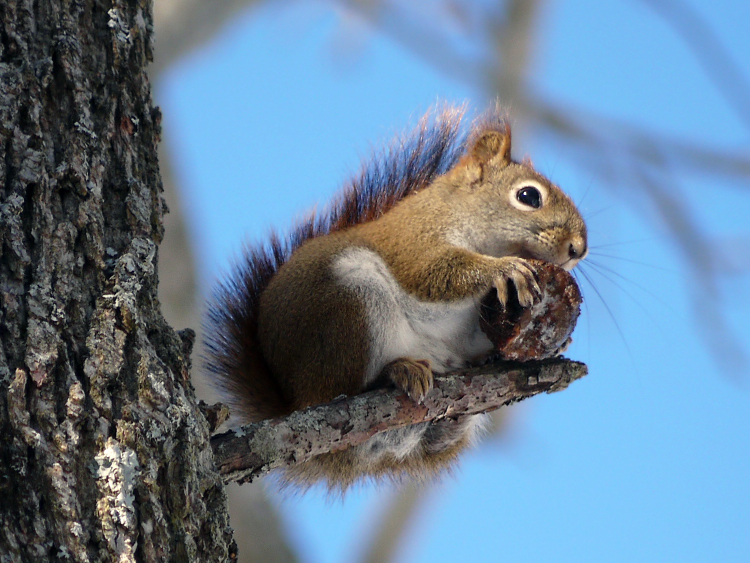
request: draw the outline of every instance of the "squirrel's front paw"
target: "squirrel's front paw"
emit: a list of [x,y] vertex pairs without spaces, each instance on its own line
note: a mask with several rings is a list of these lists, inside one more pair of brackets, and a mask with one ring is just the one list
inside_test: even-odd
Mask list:
[[494,284],[497,291],[497,296],[499,301],[504,308],[507,304],[508,298],[508,282],[511,281],[515,286],[518,298],[519,304],[525,308],[529,307],[541,298],[541,290],[535,276],[534,271],[529,262],[524,259],[515,257],[504,257],[499,259],[502,263]]
[[432,389],[433,383],[433,375],[429,360],[417,360],[410,358],[400,358],[385,366],[383,374],[395,384],[397,388],[403,391],[413,400],[419,403],[423,401],[426,394]]

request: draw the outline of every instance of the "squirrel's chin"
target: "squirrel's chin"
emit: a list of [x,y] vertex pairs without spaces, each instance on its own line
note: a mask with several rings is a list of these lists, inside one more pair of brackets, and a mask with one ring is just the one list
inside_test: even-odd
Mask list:
[[567,271],[571,271],[582,259],[583,258],[577,258],[575,259],[570,259],[563,263],[558,265],[562,268]]

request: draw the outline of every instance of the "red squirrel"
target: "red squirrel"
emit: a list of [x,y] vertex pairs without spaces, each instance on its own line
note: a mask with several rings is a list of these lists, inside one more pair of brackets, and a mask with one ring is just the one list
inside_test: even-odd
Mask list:
[[[418,402],[431,390],[434,375],[483,361],[494,349],[479,325],[479,302],[493,287],[504,305],[512,283],[523,307],[538,301],[540,291],[527,258],[541,259],[570,270],[588,253],[586,225],[572,200],[527,162],[511,159],[511,130],[507,119],[497,107],[475,122],[464,140],[460,134],[463,111],[448,107],[431,119],[427,115],[410,137],[399,140],[388,153],[365,168],[323,215],[312,214],[283,239],[274,235],[268,244],[248,248],[242,261],[219,288],[207,320],[207,365],[233,411],[244,423],[257,421],[391,384]],[[283,473],[285,481],[306,486],[324,479],[330,487],[344,489],[361,477],[430,477],[449,467],[477,433],[484,415],[420,424],[377,434],[363,444],[344,451],[321,455]]]

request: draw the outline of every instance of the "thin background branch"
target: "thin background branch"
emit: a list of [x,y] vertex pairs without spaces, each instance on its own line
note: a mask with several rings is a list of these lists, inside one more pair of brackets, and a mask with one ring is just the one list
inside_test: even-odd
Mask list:
[[713,82],[728,104],[743,121],[746,128],[750,129],[750,84],[710,26],[706,23],[704,18],[686,2],[677,2],[673,0],[638,0],[645,4],[670,25],[694,55],[708,78]]

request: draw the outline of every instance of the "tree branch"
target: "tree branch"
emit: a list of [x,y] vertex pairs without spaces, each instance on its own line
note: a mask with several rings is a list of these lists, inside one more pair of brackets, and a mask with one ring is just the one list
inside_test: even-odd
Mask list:
[[407,425],[444,418],[488,412],[543,392],[558,392],[588,373],[585,364],[559,357],[549,360],[521,363],[496,363],[435,377],[435,387],[427,396],[422,404],[417,404],[395,389],[381,389],[292,413],[286,417],[262,421],[214,436],[211,442],[217,467],[225,482],[248,482],[277,468],[289,467],[308,460],[314,456],[331,451],[336,451],[360,444],[377,433]]

